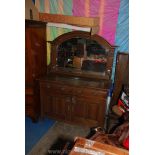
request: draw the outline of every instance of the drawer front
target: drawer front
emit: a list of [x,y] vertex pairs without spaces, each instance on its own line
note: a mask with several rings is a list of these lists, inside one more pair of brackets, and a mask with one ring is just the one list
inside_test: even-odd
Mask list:
[[73,90],[73,88],[68,86],[56,84],[50,83],[42,83],[40,84],[41,92],[42,93],[43,93],[47,95],[54,94],[72,94]]
[[40,83],[41,93],[42,94],[50,95],[51,94],[60,94],[69,95],[86,97],[95,98],[105,99],[107,97],[107,93],[106,91],[96,90],[98,89],[88,88],[76,87],[59,84],[51,83],[46,82],[48,83]]
[[83,96],[83,92],[85,92],[83,90],[85,89],[82,88],[74,87],[72,93],[74,96]]
[[97,98],[106,98],[107,96],[107,92],[105,91],[98,90],[85,88],[83,91],[83,95],[88,97]]

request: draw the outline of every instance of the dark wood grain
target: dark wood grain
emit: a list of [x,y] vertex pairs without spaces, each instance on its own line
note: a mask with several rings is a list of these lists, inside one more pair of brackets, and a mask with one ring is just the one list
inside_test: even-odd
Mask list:
[[72,77],[61,76],[53,74],[51,75],[50,73],[50,75],[43,77],[39,79],[40,83],[40,87],[41,107],[41,116],[43,117],[47,117],[52,118],[58,120],[69,122],[76,124],[79,124],[92,127],[92,126],[103,125],[104,119],[105,103],[107,95],[107,91],[109,87],[109,85],[103,83],[108,83],[108,81],[97,81],[87,80],[82,78],[78,79],[70,78]]
[[36,78],[40,77],[42,75],[46,74],[47,70],[46,61],[46,23],[37,21],[27,20],[25,22],[25,102],[26,106],[25,107],[26,115],[30,116],[32,119],[32,120],[36,121],[39,116],[40,112],[39,93],[39,86],[37,80],[36,82]]
[[118,103],[117,102],[119,96],[122,89],[122,86],[125,85],[129,85],[129,54],[127,53],[122,53],[118,52],[117,57],[115,76],[115,80],[113,94],[111,102],[111,106]]
[[72,31],[74,32],[69,32],[61,35],[54,40],[52,41],[48,41],[51,45],[51,62],[48,67],[49,70],[52,70],[50,69],[54,67],[52,66],[56,66],[56,59],[57,51],[57,47],[64,42],[70,39],[78,37],[81,38],[94,40],[95,41],[99,44],[104,48],[105,48],[108,53],[107,58],[108,60],[106,66],[107,66],[106,70],[107,71],[105,72],[110,74],[109,78],[111,75],[113,61],[114,51],[117,46],[111,45],[110,43],[100,36],[96,34],[91,36],[89,32],[77,31]]
[[[58,37],[54,40],[48,42],[52,44],[51,45],[51,57],[50,55],[51,60],[48,66],[48,74],[38,79],[40,83],[40,88],[41,110],[41,117],[47,117],[58,120],[74,124],[78,124],[91,127],[98,126],[104,126],[104,119],[106,102],[107,94],[109,88],[111,84],[111,74],[113,58],[114,51],[116,47],[107,42],[106,40],[98,35],[91,36],[89,32],[76,31],[72,32],[66,33]],[[78,69],[72,68],[58,67],[56,66],[57,52],[58,46],[64,42],[68,40],[77,37],[87,39],[91,39],[95,41],[99,44],[105,49],[107,58],[106,71],[104,72],[95,72],[85,71]]]

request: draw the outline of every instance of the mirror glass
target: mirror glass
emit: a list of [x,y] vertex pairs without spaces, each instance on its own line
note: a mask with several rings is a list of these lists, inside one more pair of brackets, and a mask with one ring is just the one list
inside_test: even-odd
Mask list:
[[79,69],[89,71],[102,72],[106,71],[105,70],[107,59],[107,53],[106,49],[93,40],[81,38],[73,38],[64,42],[58,46],[57,51],[57,66],[59,67],[63,67]]

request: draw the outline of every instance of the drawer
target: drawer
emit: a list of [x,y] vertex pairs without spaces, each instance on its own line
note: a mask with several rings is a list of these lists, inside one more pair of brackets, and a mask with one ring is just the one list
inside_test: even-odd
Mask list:
[[69,95],[73,93],[73,88],[68,86],[60,86],[62,85],[58,86],[58,88],[62,94],[66,94]]
[[53,92],[56,92],[58,90],[56,85],[49,83],[41,83],[40,86],[41,93],[44,93],[48,95]]
[[84,93],[83,88],[74,87],[72,93],[74,96],[83,96],[83,91]]
[[59,94],[72,94],[73,90],[73,88],[68,86],[56,84],[48,83],[41,83],[40,85],[41,93],[43,93],[47,95],[50,95],[51,93],[53,94],[57,93],[56,94],[58,93]]
[[107,92],[105,91],[97,90],[93,89],[89,89],[85,88],[83,91],[83,95],[86,96],[96,98],[106,98],[107,96]]

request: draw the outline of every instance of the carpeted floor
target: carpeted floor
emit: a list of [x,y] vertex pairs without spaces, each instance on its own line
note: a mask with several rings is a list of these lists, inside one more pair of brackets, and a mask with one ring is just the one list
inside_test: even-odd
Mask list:
[[[50,155],[52,154],[57,155],[60,153],[53,153],[51,152],[56,150],[55,149],[62,147],[63,149],[63,147],[66,142],[70,142],[72,143],[77,136],[83,137],[87,137],[90,133],[90,128],[82,126],[72,125],[61,122],[55,122],[48,120],[44,120],[44,122],[40,122],[36,124],[32,123],[28,118],[26,119],[32,126],[28,128],[30,129],[26,129],[26,155]],[[37,135],[35,134],[39,135],[40,136],[36,136]],[[36,137],[38,138],[36,139],[35,137]]]
[[89,134],[90,130],[91,129],[86,127],[80,126],[72,125],[61,122],[56,122],[48,131],[39,141],[32,149],[29,153],[28,155],[49,155],[53,154],[50,152],[53,150],[51,150],[56,143],[56,142],[61,141],[61,143],[64,143],[68,141],[74,141],[74,138],[77,136],[85,137]]
[[37,123],[33,123],[29,117],[25,117],[25,154],[27,155],[34,146],[39,140],[48,130],[48,129],[52,127],[52,126],[55,122],[55,121],[47,119],[41,120],[43,121],[38,121]]

